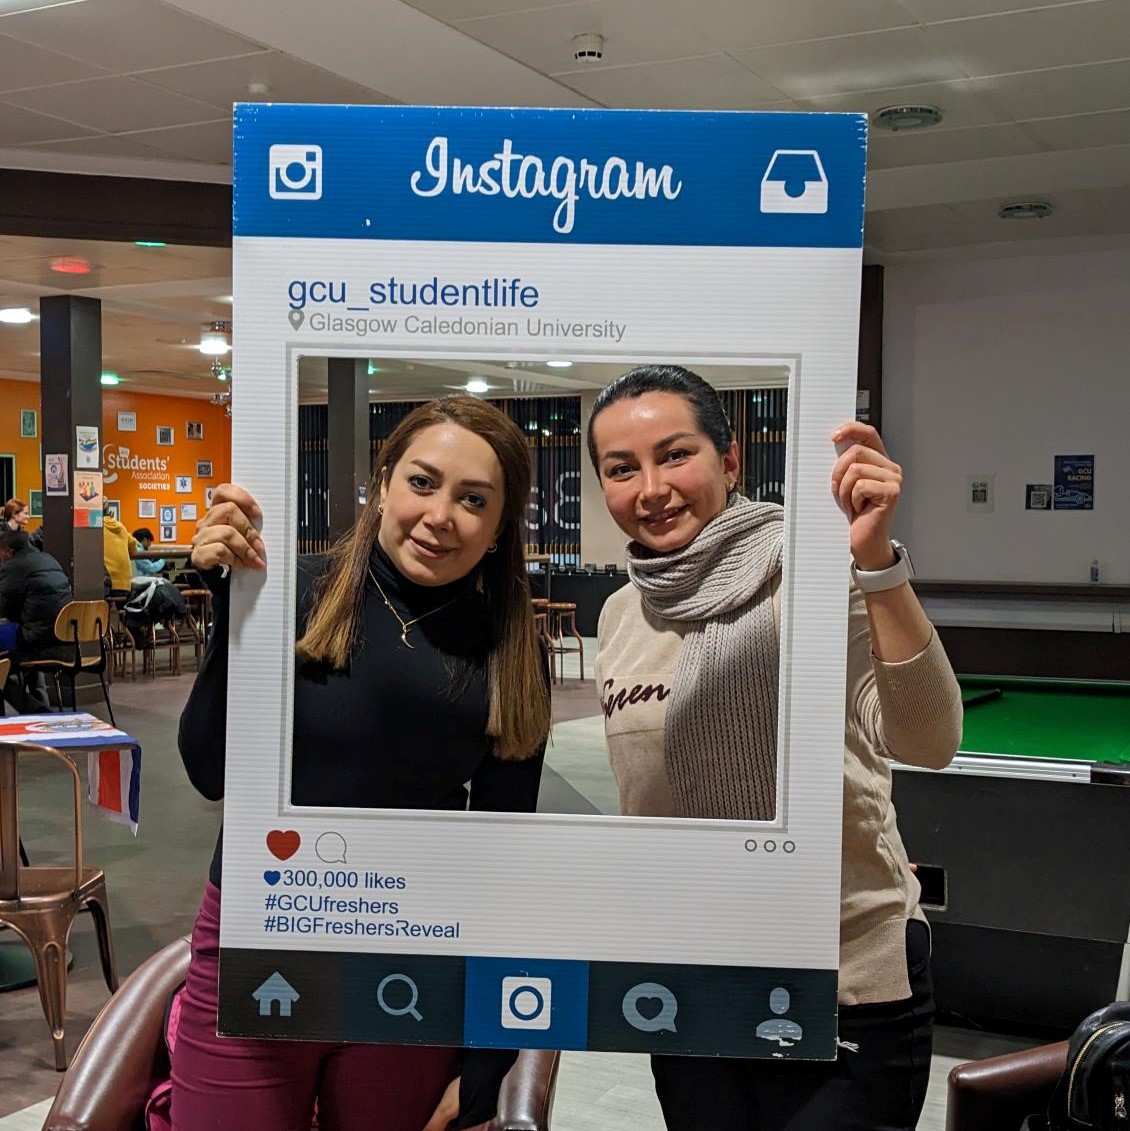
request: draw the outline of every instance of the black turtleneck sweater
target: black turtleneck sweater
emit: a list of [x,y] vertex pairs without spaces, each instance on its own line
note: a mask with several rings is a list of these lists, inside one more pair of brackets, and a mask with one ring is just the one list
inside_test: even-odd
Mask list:
[[[292,802],[300,805],[531,812],[536,808],[545,744],[523,761],[497,759],[485,731],[488,715],[486,661],[491,645],[488,613],[470,578],[444,587],[420,587],[403,577],[377,545],[369,563],[386,596],[405,621],[435,611],[409,630],[410,650],[400,640],[401,629],[370,578],[366,582],[359,639],[347,671],[334,672],[324,665],[296,663],[294,687]],[[191,782],[207,799],[222,799],[224,788],[229,620],[228,579],[217,569],[201,573],[213,594],[215,629],[180,721],[179,748]],[[464,1052],[457,1127],[470,1127],[494,1117],[499,1086],[517,1055],[514,1051],[482,1049]],[[303,632],[326,558],[302,557],[298,562],[296,640]],[[209,870],[212,883],[221,884],[222,829]]]
[[[296,805],[532,812],[536,806],[545,745],[526,759],[504,761],[495,756],[485,731],[488,714],[486,663],[491,641],[487,611],[470,578],[440,587],[421,587],[404,578],[377,545],[369,564],[382,589],[403,620],[424,617],[409,630],[410,650],[400,641],[401,626],[386,607],[370,576],[366,583],[358,643],[347,671],[333,671],[326,665],[298,662],[295,669],[292,776],[292,802]],[[180,721],[179,748],[190,779],[199,792],[213,801],[224,797],[229,619],[228,582],[218,569],[202,574],[213,593],[215,630]],[[302,635],[326,558],[299,558],[296,637]],[[222,831],[210,868],[211,882],[221,885]]]

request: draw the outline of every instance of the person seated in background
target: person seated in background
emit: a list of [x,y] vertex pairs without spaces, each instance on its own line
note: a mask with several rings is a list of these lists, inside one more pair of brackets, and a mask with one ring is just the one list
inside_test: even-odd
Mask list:
[[0,530],[23,530],[28,534],[30,543],[34,549],[42,550],[43,546],[42,537],[42,526],[33,531],[26,530],[30,520],[30,510],[28,505],[24,500],[13,497],[6,502],[3,509],[3,518],[0,524]]
[[13,668],[6,697],[16,703],[22,703],[22,711],[33,713],[49,709],[43,676],[37,673],[26,685],[26,695],[20,692],[16,677],[20,663],[35,659],[72,659],[73,649],[57,640],[54,627],[57,614],[72,598],[70,583],[59,562],[47,552],[34,550],[24,530],[3,529],[0,535],[0,617],[18,623]]
[[131,590],[131,566],[133,539],[124,525],[114,517],[111,507],[105,506],[103,512],[104,567],[110,583],[108,597],[129,597]]
[[[161,574],[166,565],[164,559],[157,559],[151,560],[131,556],[131,568],[133,577],[145,577]],[[141,527],[132,532],[136,551],[148,551],[152,545],[155,539],[152,531],[146,527]]]

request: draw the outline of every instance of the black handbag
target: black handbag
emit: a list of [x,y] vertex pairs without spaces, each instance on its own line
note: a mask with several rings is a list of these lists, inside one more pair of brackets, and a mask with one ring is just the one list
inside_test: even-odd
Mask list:
[[[1130,1131],[1130,1002],[1116,1002],[1093,1012],[1077,1027],[1069,1041],[1066,1067],[1049,1103],[1047,1118],[1048,1131]],[[1032,1120],[1030,1126],[1036,1129],[1040,1124]]]

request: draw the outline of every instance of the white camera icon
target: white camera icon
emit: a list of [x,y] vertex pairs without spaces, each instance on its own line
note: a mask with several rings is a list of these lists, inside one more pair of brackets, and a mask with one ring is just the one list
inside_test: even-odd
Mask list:
[[508,1029],[547,1030],[551,1024],[552,996],[552,980],[540,977],[506,977],[502,979],[501,1002],[501,1026]]
[[269,192],[272,199],[319,200],[322,194],[322,150],[320,146],[279,144],[271,146],[269,152]]

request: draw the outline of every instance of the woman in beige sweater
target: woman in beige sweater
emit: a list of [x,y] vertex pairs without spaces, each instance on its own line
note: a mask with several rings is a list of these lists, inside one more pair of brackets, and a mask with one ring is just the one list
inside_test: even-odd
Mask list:
[[[738,448],[718,395],[697,375],[676,366],[640,366],[603,390],[590,417],[588,445],[611,515],[630,540],[627,553],[631,583],[609,599],[600,617],[597,668],[610,757],[625,814],[771,820],[775,798],[779,597],[783,519],[780,506],[749,501],[736,492]],[[651,1058],[658,1094],[670,1131],[734,1131],[913,1131],[928,1081],[933,1011],[928,929],[918,905],[919,891],[895,824],[888,759],[941,769],[953,758],[961,736],[961,693],[936,634],[908,583],[908,561],[890,532],[903,477],[873,428],[851,421],[832,437],[841,450],[830,486],[850,525],[852,565],[844,756],[844,807],[839,991],[839,1059],[833,1062],[735,1060],[668,1056]]]

